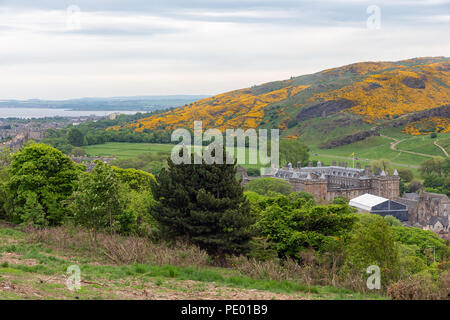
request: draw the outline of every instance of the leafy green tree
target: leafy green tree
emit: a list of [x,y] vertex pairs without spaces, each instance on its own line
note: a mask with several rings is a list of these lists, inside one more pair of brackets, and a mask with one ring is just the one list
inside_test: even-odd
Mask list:
[[347,259],[342,271],[354,270],[358,272],[365,273],[368,266],[377,265],[381,271],[382,280],[392,279],[398,277],[399,256],[398,247],[395,240],[395,235],[388,223],[383,217],[373,214],[359,214],[360,221],[356,224],[352,233],[352,237],[347,247]]
[[84,144],[84,136],[82,132],[79,129],[75,128],[71,128],[68,133],[68,142],[72,145],[78,147],[83,146]]
[[309,149],[307,145],[298,140],[293,140],[281,139],[279,145],[280,159],[280,163],[284,165],[290,162],[294,167],[299,160],[303,166],[306,165],[309,159]]
[[156,181],[154,176],[150,173],[141,170],[131,169],[124,169],[112,166],[112,170],[116,173],[119,180],[123,183],[127,185],[133,190],[140,190],[149,192],[151,189],[151,185]]
[[11,204],[11,200],[12,200],[9,196],[7,192],[7,188],[6,187],[9,180],[9,174],[8,170],[11,162],[12,157],[11,156],[11,152],[8,147],[0,150],[0,217],[4,217],[7,218],[7,212],[10,211],[7,207]]
[[335,204],[337,204],[344,205],[349,203],[349,200],[344,197],[340,196],[338,196],[334,198],[332,203]]
[[47,224],[45,217],[45,213],[42,206],[38,201],[36,193],[30,191],[25,194],[25,204],[23,208],[19,208],[23,222],[23,224],[39,226],[43,226]]
[[290,183],[284,180],[273,178],[268,177],[264,178],[261,178],[249,181],[245,186],[245,191],[252,191],[262,195],[274,195],[278,193],[285,195],[289,195],[292,191],[292,187]]
[[[24,223],[27,201],[29,206],[34,202],[38,202],[44,214],[45,224],[52,225],[60,225],[67,214],[67,210],[62,206],[61,202],[67,199],[72,193],[75,187],[81,169],[69,158],[57,150],[47,145],[35,143],[22,149],[13,155],[9,171],[10,178],[6,186],[8,195],[12,200],[11,216],[14,223]],[[42,222],[42,218],[37,220]]]
[[94,239],[96,239],[97,230],[108,229],[112,234],[116,227],[121,228],[115,221],[115,217],[123,213],[126,201],[126,192],[121,185],[117,174],[112,167],[98,160],[95,166],[91,173],[85,173],[80,177],[80,181],[76,190],[72,196],[72,201],[69,206],[70,209],[73,214],[75,222],[93,231]]
[[206,164],[203,159],[202,164],[193,164],[193,155],[191,155],[192,164],[175,164],[168,158],[168,169],[163,169],[157,177],[157,182],[152,189],[157,204],[152,208],[151,213],[155,220],[159,222],[165,234],[177,237],[181,237],[205,250],[210,254],[218,257],[221,262],[227,254],[238,254],[247,252],[249,248],[249,241],[252,235],[250,228],[254,221],[250,211],[250,204],[243,194],[243,189],[235,177],[237,170],[235,164]]
[[267,239],[275,244],[276,249],[281,257],[291,257],[296,259],[300,259],[300,252],[306,249],[311,248],[321,251],[325,251],[340,241],[344,241],[357,218],[347,205],[337,205],[319,206],[302,198],[291,202],[286,196],[280,196],[266,200],[266,205],[257,224],[259,230]]
[[398,169],[398,173],[400,177],[402,182],[407,183],[411,182],[414,178],[414,176],[413,172],[409,169]]
[[427,261],[426,252],[429,248],[430,249],[435,252],[437,261],[444,261],[449,259],[450,255],[450,249],[448,244],[445,240],[438,237],[434,232],[427,230],[423,230],[419,228],[414,228],[395,226],[391,228],[394,234],[396,241],[402,244],[410,246],[415,246],[419,249],[416,251],[416,255],[421,258],[425,261]]
[[381,159],[379,160],[374,160],[370,162],[370,163],[373,173],[376,173],[378,170],[383,171],[384,169],[385,173],[389,173],[392,174],[393,172],[392,164],[389,160],[385,159]]
[[422,177],[426,177],[428,175],[434,174],[440,176],[445,172],[446,163],[448,162],[441,157],[436,157],[426,160],[420,164],[420,166],[419,171]]
[[389,215],[385,215],[387,216],[384,216],[385,221],[387,221],[388,222],[390,226],[402,226],[402,225],[401,221],[394,217],[395,216]]

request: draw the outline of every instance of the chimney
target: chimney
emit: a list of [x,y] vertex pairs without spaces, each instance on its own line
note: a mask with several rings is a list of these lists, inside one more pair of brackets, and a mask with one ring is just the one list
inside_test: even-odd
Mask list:
[[365,172],[363,173],[367,176],[369,176],[371,172],[371,167],[370,165],[366,165],[365,168]]
[[332,162],[332,166],[336,166],[336,161],[334,159]]
[[360,162],[356,162],[356,169],[361,169],[361,163]]
[[348,163],[346,162],[344,162],[344,167],[347,168],[348,167]]
[[301,169],[301,163],[299,160],[297,163],[297,168],[300,169]]
[[308,162],[308,167],[313,167],[313,162],[311,161]]

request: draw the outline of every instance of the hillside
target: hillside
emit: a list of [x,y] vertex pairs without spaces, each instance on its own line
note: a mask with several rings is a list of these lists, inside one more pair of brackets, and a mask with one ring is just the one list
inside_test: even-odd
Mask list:
[[[331,128],[344,125],[353,132],[354,127],[361,129],[368,128],[374,123],[382,123],[412,113],[444,106],[450,102],[450,59],[443,57],[419,58],[394,62],[363,62],[326,70],[318,73],[296,77],[286,80],[267,83],[249,88],[232,91],[201,100],[167,112],[142,119],[129,126],[139,131],[146,129],[164,128],[172,130],[178,127],[191,127],[194,120],[203,120],[203,127],[215,127],[220,129],[235,128],[277,127],[283,130],[284,135],[298,136],[303,134],[306,128],[311,126],[311,119],[316,120],[315,126],[321,128]],[[324,132],[328,136],[330,132]]]
[[[387,299],[375,294],[360,294],[347,289],[324,286],[304,286],[295,281],[278,281],[267,278],[257,279],[243,275],[236,269],[203,266],[197,256],[190,260],[192,253],[172,250],[159,250],[159,258],[165,260],[149,264],[141,264],[134,262],[118,262],[109,258],[111,252],[102,254],[88,250],[73,231],[67,234],[61,229],[55,229],[50,232],[29,230],[23,233],[19,227],[0,221],[0,300],[39,300],[43,299],[84,300],[115,300],[119,299],[130,300],[165,300],[169,299],[184,300],[224,299],[231,300],[273,300],[338,299]],[[81,275],[80,290],[72,291],[66,287],[68,279],[67,268],[74,264],[80,267]],[[49,243],[47,238],[51,232],[53,240],[61,236],[65,240]]]

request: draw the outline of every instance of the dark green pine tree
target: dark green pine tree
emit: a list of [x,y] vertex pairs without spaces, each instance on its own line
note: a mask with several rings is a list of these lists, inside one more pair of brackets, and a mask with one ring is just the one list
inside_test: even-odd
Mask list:
[[236,177],[236,164],[206,164],[203,160],[201,164],[193,164],[193,154],[191,164],[174,164],[169,157],[168,162],[168,169],[163,169],[157,177],[157,183],[153,185],[153,193],[158,203],[151,211],[152,216],[160,223],[166,235],[185,238],[189,242],[197,245],[212,255],[222,259],[228,254],[235,254],[246,253],[249,249],[249,241],[253,235],[249,227],[255,222],[250,212],[250,204],[243,194],[243,189]]

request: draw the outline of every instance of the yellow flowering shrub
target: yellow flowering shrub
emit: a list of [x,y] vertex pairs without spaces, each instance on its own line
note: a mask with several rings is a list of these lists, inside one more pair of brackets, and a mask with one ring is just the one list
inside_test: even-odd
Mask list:
[[178,127],[192,127],[194,121],[202,121],[204,129],[213,127],[222,130],[229,128],[254,128],[258,127],[264,116],[264,108],[271,104],[285,100],[290,97],[295,95],[309,87],[309,85],[300,85],[298,86],[290,86],[258,95],[253,94],[250,89],[246,89],[236,90],[197,101],[197,102],[164,113],[141,119],[134,123],[127,126],[138,132],[148,129],[153,129],[164,126],[166,129],[172,130]]
[[438,132],[445,133],[450,132],[450,119],[448,118],[432,117],[409,123],[403,130],[404,133],[412,135],[417,135],[430,134],[434,132]]
[[[356,114],[363,115],[367,122],[373,122],[378,119],[395,118],[404,114],[429,109],[450,103],[450,90],[442,86],[443,83],[450,87],[450,79],[448,70],[441,66],[448,66],[449,62],[441,62],[432,64],[420,66],[414,69],[407,69],[407,67],[401,67],[394,70],[388,69],[379,74],[370,75],[362,80],[358,81],[334,91],[321,93],[313,95],[310,101],[323,100],[332,100],[340,98],[345,98],[359,103],[348,111]],[[412,88],[404,84],[405,79],[413,79],[418,81],[422,81],[426,84],[424,89],[416,88]]]

